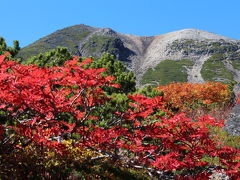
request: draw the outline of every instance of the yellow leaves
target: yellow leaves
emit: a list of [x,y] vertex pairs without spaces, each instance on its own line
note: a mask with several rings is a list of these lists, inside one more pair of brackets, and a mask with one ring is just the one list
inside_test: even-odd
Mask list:
[[74,145],[74,141],[71,139],[69,140],[64,140],[63,143],[67,147],[66,149],[67,153],[65,155],[66,159],[75,160],[85,160],[90,157],[94,157],[99,155],[101,154],[84,148],[76,145]]
[[[28,146],[19,148],[18,151],[4,155],[3,159],[5,163],[6,167],[9,165],[11,168],[11,164],[22,164],[23,162],[27,164],[27,170],[33,172],[39,172],[43,169],[47,172],[55,171],[57,169],[63,169],[67,166],[65,165],[70,165],[75,163],[82,164],[89,160],[90,159],[101,155],[100,153],[84,148],[80,146],[73,140],[67,140],[63,141],[63,143],[66,147],[62,156],[58,153],[53,150],[55,149],[50,149],[46,147],[37,145],[33,143],[29,144]],[[21,170],[17,165],[16,168],[16,173]],[[1,172],[1,167],[0,169],[0,174]]]

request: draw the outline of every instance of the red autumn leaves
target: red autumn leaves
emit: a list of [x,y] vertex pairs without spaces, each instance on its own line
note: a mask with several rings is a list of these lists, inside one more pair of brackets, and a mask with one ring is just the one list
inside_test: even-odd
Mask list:
[[[142,165],[143,164],[158,170],[167,171],[187,169],[192,169],[209,165],[202,159],[205,157],[219,157],[222,165],[230,175],[236,176],[239,169],[239,162],[236,161],[239,156],[239,151],[228,147],[221,147],[210,132],[209,127],[219,127],[224,126],[222,122],[217,121],[211,117],[207,116],[200,118],[196,121],[187,118],[182,114],[170,117],[160,115],[156,112],[164,111],[168,116],[168,112],[161,96],[150,98],[140,95],[129,95],[129,99],[133,101],[129,110],[123,113],[118,113],[119,117],[126,126],[118,125],[107,128],[98,127],[97,125],[86,125],[85,121],[92,119],[97,121],[102,117],[96,117],[92,115],[93,110],[107,102],[109,98],[102,89],[103,86],[112,86],[118,88],[118,84],[113,84],[114,77],[108,76],[104,78],[101,74],[105,69],[84,69],[83,66],[91,62],[91,58],[79,63],[77,56],[72,61],[67,61],[63,67],[40,68],[34,65],[26,66],[13,61],[4,61],[6,55],[0,57],[0,109],[6,113],[5,117],[7,121],[13,121],[17,124],[13,126],[0,125],[0,141],[5,138],[7,130],[12,129],[21,137],[29,140],[36,145],[42,145],[60,153],[64,156],[65,150],[65,145],[61,143],[62,135],[78,133],[80,137],[73,146],[78,146],[107,154],[126,164]],[[70,121],[62,116],[67,113],[72,120]],[[164,99],[171,95],[165,94]],[[18,149],[22,145],[17,145]]]

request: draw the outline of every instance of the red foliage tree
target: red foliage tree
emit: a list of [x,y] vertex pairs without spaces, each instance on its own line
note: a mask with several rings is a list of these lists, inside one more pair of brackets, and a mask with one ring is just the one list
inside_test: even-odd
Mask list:
[[[197,122],[187,118],[182,114],[169,118],[159,115],[157,112],[163,111],[168,112],[164,108],[164,104],[161,96],[150,98],[140,95],[128,96],[134,102],[130,104],[132,108],[122,114],[116,112],[122,120],[122,124],[109,128],[104,128],[93,125],[87,125],[84,121],[100,118],[92,116],[92,111],[98,106],[105,103],[108,99],[101,87],[106,86],[111,86],[118,87],[118,85],[110,83],[114,78],[109,76],[104,78],[101,74],[105,69],[84,69],[83,65],[91,62],[91,58],[80,63],[77,57],[70,61],[67,61],[63,67],[40,68],[34,65],[26,66],[13,61],[4,61],[6,56],[0,56],[0,108],[4,113],[5,122],[15,122],[14,126],[0,124],[0,141],[7,143],[6,136],[12,128],[19,138],[11,141],[13,149],[20,148],[29,144],[33,143],[40,146],[44,146],[63,155],[67,152],[64,145],[61,141],[63,135],[76,133],[80,135],[80,139],[73,145],[100,152],[110,158],[123,161],[125,166],[140,167],[148,166],[152,170],[165,172],[176,170],[195,170],[200,167],[207,167],[208,163],[202,160],[205,157],[219,157],[222,164],[228,173],[234,177],[238,175],[239,165],[237,159],[239,156],[239,151],[228,147],[222,147],[215,141],[210,133],[209,126],[215,126],[220,127],[224,124],[208,116],[202,117]],[[24,141],[19,145],[19,141],[23,139],[19,137],[24,137]],[[198,175],[203,177],[203,173],[201,170]]]

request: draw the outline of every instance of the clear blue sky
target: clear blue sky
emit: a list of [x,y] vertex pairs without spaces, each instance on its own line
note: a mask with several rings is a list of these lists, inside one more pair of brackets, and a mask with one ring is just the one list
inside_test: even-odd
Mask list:
[[208,31],[223,35],[231,38],[240,39],[240,0],[9,0],[11,1],[2,0],[0,3],[1,10],[0,35],[6,39],[8,45],[12,45],[13,40],[19,40],[21,48],[59,29],[69,26],[79,24],[84,24],[96,27],[108,27],[122,33],[148,36],[153,35],[157,35],[188,28],[194,28]]

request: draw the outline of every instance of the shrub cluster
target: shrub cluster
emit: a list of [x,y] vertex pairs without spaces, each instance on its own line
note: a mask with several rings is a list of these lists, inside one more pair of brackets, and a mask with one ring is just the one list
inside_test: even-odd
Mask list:
[[157,87],[157,90],[161,91],[165,94],[164,95],[163,99],[167,104],[170,109],[171,107],[176,108],[183,112],[191,111],[200,107],[205,107],[206,109],[210,109],[214,107],[221,107],[229,104],[230,101],[232,96],[232,92],[230,90],[228,85],[218,82],[209,82],[202,84],[194,84],[185,82],[183,83],[171,83],[167,85]]

